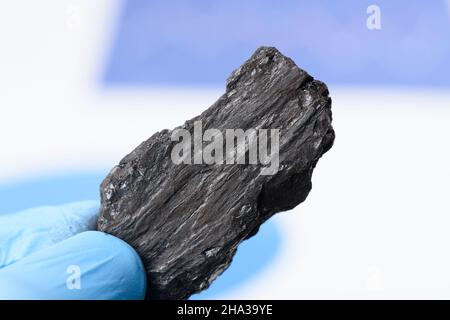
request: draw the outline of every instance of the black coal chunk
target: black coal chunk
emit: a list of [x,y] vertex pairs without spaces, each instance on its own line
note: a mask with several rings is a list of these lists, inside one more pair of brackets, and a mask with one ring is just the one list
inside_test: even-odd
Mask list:
[[[143,261],[148,275],[148,299],[184,299],[208,287],[230,264],[238,246],[241,242],[257,233],[259,226],[277,212],[289,210],[305,200],[311,188],[311,176],[318,160],[332,146],[335,134],[332,127],[331,101],[326,85],[314,79],[273,47],[261,47],[239,68],[233,72],[227,81],[226,92],[206,111],[177,128],[156,133],[119,162],[101,184],[101,212],[98,224],[99,230],[112,234],[124,240],[136,249]],[[226,143],[227,131],[231,129],[241,129],[246,133],[256,132],[256,137],[249,134],[249,141],[259,141],[238,150],[240,140],[233,137],[227,154]],[[223,142],[223,162],[219,149],[209,153],[216,161],[210,165],[201,155],[212,142]],[[259,152],[265,140],[260,139],[266,129],[268,154],[274,156],[265,161],[257,152],[256,164],[251,155],[255,148]],[[180,157],[174,160],[173,151],[180,143],[190,141],[174,134],[181,131],[189,133],[192,138],[188,146],[193,148],[175,152]],[[200,149],[193,150],[200,124],[203,133],[212,128],[209,142],[200,136]],[[230,150],[242,155],[238,164],[234,156]]]

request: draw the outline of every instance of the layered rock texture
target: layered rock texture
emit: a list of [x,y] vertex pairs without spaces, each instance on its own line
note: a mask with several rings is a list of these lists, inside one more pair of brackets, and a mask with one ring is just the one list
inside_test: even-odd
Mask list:
[[[332,146],[335,134],[332,127],[331,102],[326,85],[314,79],[273,47],[261,47],[239,68],[233,72],[227,81],[226,92],[209,108],[180,127],[156,133],[120,161],[101,184],[101,212],[98,224],[99,230],[112,234],[124,240],[136,249],[143,261],[148,275],[148,299],[184,299],[208,287],[229,265],[240,243],[257,233],[259,226],[277,212],[289,210],[304,201],[311,189],[311,175],[320,157]],[[250,135],[240,150],[239,138],[226,140],[229,129],[241,129]],[[265,141],[269,147],[265,157],[259,153]],[[190,140],[178,133],[190,133]],[[223,147],[212,149],[212,144]]]

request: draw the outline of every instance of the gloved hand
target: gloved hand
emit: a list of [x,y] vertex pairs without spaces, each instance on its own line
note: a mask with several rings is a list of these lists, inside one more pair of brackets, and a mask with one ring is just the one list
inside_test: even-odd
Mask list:
[[99,209],[97,202],[85,201],[54,207],[39,207],[12,214],[0,214],[0,299],[144,299],[146,286],[146,276],[141,260],[133,248],[118,238],[95,230]]

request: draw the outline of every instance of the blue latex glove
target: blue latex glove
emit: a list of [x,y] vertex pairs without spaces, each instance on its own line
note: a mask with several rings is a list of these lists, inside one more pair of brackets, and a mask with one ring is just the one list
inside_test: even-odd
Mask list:
[[115,237],[95,230],[99,209],[97,203],[88,201],[75,203],[57,207],[39,207],[17,213],[0,215],[0,299],[144,299],[146,286],[145,271],[138,255],[127,243]]

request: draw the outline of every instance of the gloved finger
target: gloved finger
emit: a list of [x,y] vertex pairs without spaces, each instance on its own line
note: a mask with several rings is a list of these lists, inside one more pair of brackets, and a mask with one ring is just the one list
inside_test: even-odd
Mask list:
[[111,235],[96,231],[87,231],[60,242],[50,247],[30,255],[11,265],[0,270],[0,299],[37,299],[41,300],[52,299],[141,299],[145,298],[146,282],[146,275],[141,261],[134,249],[123,241]]
[[99,203],[96,201],[84,201],[58,206],[50,206],[38,207],[15,213],[0,215],[0,269],[17,261],[30,254],[38,251],[70,237],[78,233],[89,230],[95,230],[99,211]]

